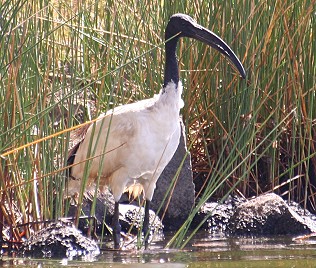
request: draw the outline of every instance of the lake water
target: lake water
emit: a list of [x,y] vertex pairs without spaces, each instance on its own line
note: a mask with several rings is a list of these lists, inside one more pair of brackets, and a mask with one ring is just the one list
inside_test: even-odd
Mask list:
[[251,238],[239,238],[209,237],[206,233],[202,232],[192,240],[190,245],[183,250],[172,249],[168,250],[163,248],[167,240],[162,241],[151,244],[150,250],[142,251],[129,250],[123,251],[116,251],[106,250],[100,255],[94,259],[82,260],[77,260],[27,259],[3,257],[0,266],[5,267],[58,267],[62,266],[75,267],[88,267],[99,268],[103,267],[124,268],[138,267],[143,268],[204,268],[211,267],[226,268],[253,267],[257,268],[264,267],[316,267],[316,240],[296,241],[289,237]]

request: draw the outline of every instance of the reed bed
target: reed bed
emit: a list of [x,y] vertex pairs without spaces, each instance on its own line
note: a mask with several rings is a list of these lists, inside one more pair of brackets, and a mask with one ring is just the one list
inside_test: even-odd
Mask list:
[[247,197],[267,192],[275,192],[288,200],[297,201],[312,212],[316,212],[316,121],[315,0],[283,1],[260,0],[227,2],[223,1],[106,1],[4,0],[0,6],[0,162],[0,229],[4,238],[19,241],[23,232],[27,235],[42,227],[41,222],[66,216],[68,203],[64,200],[66,155],[72,143],[70,131],[81,123],[95,119],[99,113],[117,105],[128,103],[153,96],[162,87],[164,60],[164,29],[170,15],[179,12],[190,14],[201,24],[218,34],[235,50],[247,71],[247,81],[242,81],[226,60],[213,50],[186,38],[179,45],[180,74],[185,88],[183,96],[185,103],[182,114],[186,129],[188,146],[191,153],[196,189],[196,205],[187,221],[171,241],[168,246],[183,247],[189,240],[184,239],[194,216],[202,205],[212,198],[220,199],[232,194]]

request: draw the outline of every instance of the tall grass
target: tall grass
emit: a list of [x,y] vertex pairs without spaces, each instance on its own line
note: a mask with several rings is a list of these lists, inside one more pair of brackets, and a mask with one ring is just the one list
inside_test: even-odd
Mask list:
[[290,200],[295,200],[312,210],[316,210],[315,190],[316,182],[315,81],[316,77],[315,0],[285,1],[155,1],[82,1],[47,1],[3,0],[0,9],[0,112],[1,116],[0,125],[0,199],[0,231],[18,241],[22,230],[31,233],[42,225],[38,225],[25,229],[21,224],[58,218],[65,215],[67,205],[64,200],[63,191],[65,184],[64,169],[71,140],[69,130],[80,123],[96,118],[99,113],[119,104],[128,103],[153,96],[161,87],[163,78],[164,56],[164,29],[171,14],[178,12],[186,13],[196,18],[198,22],[221,36],[239,56],[247,70],[247,81],[242,81],[226,60],[213,50],[191,40],[182,40],[179,46],[181,77],[185,88],[183,96],[186,105],[182,111],[192,158],[197,194],[197,204],[188,220],[170,242],[170,246],[182,247],[188,242],[183,240],[195,213],[210,198],[221,198],[232,192],[248,197],[272,190]]

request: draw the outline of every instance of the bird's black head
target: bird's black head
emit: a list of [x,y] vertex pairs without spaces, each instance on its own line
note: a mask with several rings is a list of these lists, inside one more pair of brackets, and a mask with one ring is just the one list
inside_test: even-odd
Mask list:
[[178,37],[189,37],[193,38],[193,34],[192,29],[199,26],[194,19],[189,16],[185,14],[178,13],[171,16],[165,31],[165,40],[167,40],[174,36],[178,35]]
[[[239,72],[242,77],[245,78],[246,74],[244,69],[241,63],[235,54],[229,46],[219,37],[214,33],[200,25],[192,18],[189,16],[184,14],[178,13],[171,16],[165,31],[166,48],[174,53],[177,42],[180,37],[187,37],[195,39],[209,45],[217,50],[225,56],[235,65]],[[170,42],[168,40],[171,38]]]

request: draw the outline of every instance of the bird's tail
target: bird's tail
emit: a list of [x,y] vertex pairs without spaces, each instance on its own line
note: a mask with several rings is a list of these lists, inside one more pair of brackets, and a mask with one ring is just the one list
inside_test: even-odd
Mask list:
[[86,135],[87,131],[91,124],[88,124],[84,126],[79,128],[75,131],[71,133],[71,135],[70,139],[72,144],[75,144],[68,152],[67,164],[68,168],[66,171],[66,176],[67,178],[71,178],[71,169],[72,169],[71,165],[75,163],[74,162],[78,148],[79,148]]
[[72,177],[71,174],[72,164],[73,164],[75,159],[76,153],[81,143],[82,142],[78,142],[74,147],[70,149],[68,153],[67,164],[66,175],[67,178],[71,178]]

